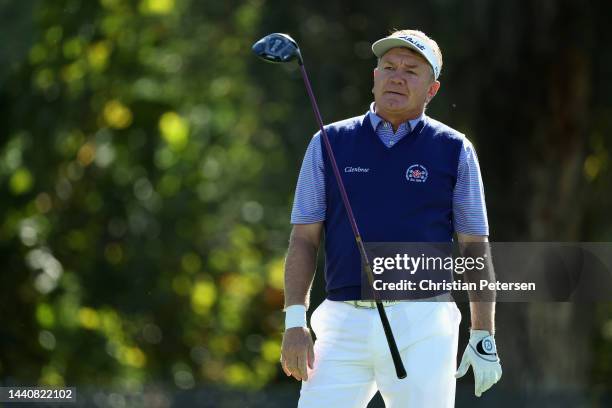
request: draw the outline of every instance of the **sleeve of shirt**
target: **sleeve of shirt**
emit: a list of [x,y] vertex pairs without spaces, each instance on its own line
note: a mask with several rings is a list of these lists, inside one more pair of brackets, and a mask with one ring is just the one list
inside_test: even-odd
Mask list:
[[488,236],[489,232],[484,190],[479,164],[476,153],[472,144],[466,139],[463,144],[460,154],[458,167],[457,180],[453,195],[453,209],[454,227],[456,232],[473,235]]
[[296,187],[291,217],[291,224],[305,224],[321,222],[325,220],[326,212],[326,198],[324,166],[320,138],[320,131],[313,136],[305,154]]

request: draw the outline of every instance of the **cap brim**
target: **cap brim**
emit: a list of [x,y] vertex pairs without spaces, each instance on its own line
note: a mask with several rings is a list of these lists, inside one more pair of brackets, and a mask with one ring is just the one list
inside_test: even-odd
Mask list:
[[389,37],[378,40],[372,46],[372,50],[375,55],[380,58],[388,51],[393,48],[402,47],[411,49],[417,52],[421,55],[427,60],[426,56],[425,56],[421,50],[414,45],[409,42],[399,38],[387,38]]

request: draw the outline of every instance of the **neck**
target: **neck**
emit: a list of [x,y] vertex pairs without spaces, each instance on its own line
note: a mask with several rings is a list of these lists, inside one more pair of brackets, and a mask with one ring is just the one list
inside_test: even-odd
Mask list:
[[375,104],[374,109],[375,113],[386,121],[391,124],[395,133],[401,124],[411,120],[419,118],[423,113],[423,109],[419,112],[414,112],[406,114],[407,113],[398,114],[394,114],[387,112],[382,112],[377,109]]

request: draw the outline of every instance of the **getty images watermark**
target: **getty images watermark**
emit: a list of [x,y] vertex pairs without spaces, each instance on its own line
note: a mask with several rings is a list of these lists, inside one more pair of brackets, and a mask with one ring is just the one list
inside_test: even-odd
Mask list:
[[[398,253],[391,257],[376,257],[372,259],[372,270],[375,276],[382,274],[386,271],[400,271],[413,275],[420,271],[430,272],[435,271],[446,271],[449,275],[453,272],[459,275],[475,271],[481,274],[485,272],[487,265],[486,261],[488,257],[486,253],[479,257],[461,256],[457,257],[447,256],[443,258],[439,256],[426,256],[422,254],[418,256],[412,256],[405,253],[401,254]],[[408,279],[402,279],[396,282],[386,282],[382,279],[373,279],[373,288],[377,291],[441,291],[464,290],[470,291],[485,290],[527,290],[536,291],[536,284],[532,282],[501,282],[496,280],[480,279],[476,282],[467,282],[459,279],[448,281],[444,279],[437,281],[430,279],[423,279],[416,281]]]
[[523,242],[505,242],[501,243],[472,243],[459,245],[455,243],[365,243],[371,274],[366,269],[362,261],[362,299],[401,300],[434,299],[449,299],[444,294],[452,293],[453,299],[477,301],[515,302],[552,301],[612,301],[612,243]]

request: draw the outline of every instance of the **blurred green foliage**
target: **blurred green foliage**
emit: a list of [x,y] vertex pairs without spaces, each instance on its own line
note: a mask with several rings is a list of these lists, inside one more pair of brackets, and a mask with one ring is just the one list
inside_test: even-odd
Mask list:
[[[480,153],[494,240],[612,240],[610,151],[612,128],[610,97],[612,86],[606,70],[612,63],[604,2],[592,1],[587,8],[569,0],[547,8],[544,4],[448,1],[420,2],[401,8],[391,1],[375,12],[367,1],[309,3],[272,1],[114,0],[42,0],[29,3],[3,2],[2,32],[12,41],[0,52],[0,113],[3,125],[0,142],[0,290],[0,377],[11,381],[57,385],[87,383],[138,391],[144,384],[162,380],[185,390],[203,382],[256,389],[280,378],[278,365],[282,319],[283,258],[288,236],[292,193],[304,148],[316,126],[297,70],[290,66],[269,66],[252,58],[249,46],[262,35],[274,31],[291,32],[300,41],[324,118],[329,122],[365,112],[370,100],[372,59],[368,44],[386,33],[390,27],[417,27],[433,34],[445,54],[442,91],[427,109],[429,113],[466,133]],[[600,305],[591,340],[597,355],[591,368],[593,384],[605,384],[611,376],[611,306]]]
[[72,384],[84,381],[135,388],[147,381],[166,379],[185,389],[200,381],[258,387],[276,376],[282,303],[282,266],[290,184],[272,193],[265,188],[279,167],[286,168],[285,158],[277,150],[279,135],[268,128],[252,107],[262,92],[250,82],[244,63],[259,20],[260,2],[220,3],[213,7],[203,3],[168,0],[78,2],[71,0],[40,2],[32,11],[36,33],[23,61],[14,65],[1,92],[5,109],[0,177],[3,187],[1,241],[3,266],[1,312],[13,322],[3,328],[1,375],[44,384]]

